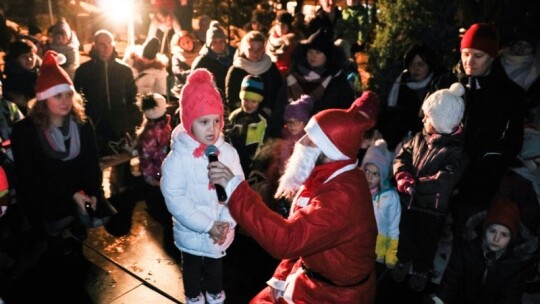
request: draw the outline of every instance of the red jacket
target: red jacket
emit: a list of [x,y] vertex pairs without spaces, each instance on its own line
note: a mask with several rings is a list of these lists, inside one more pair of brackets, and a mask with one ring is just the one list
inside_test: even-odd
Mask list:
[[[284,287],[286,300],[282,299],[277,303],[373,303],[374,299],[376,279],[374,269],[377,228],[369,189],[364,175],[356,166],[351,170],[345,171],[313,190],[309,198],[298,198],[298,206],[306,205],[295,209],[288,219],[268,209],[257,193],[250,188],[247,182],[242,182],[231,195],[228,206],[232,215],[242,227],[246,229],[257,242],[274,257],[284,259],[277,269],[271,281]],[[307,276],[301,266],[303,262],[311,271],[316,272],[340,286],[355,285],[351,287],[337,287]],[[254,298],[251,303],[273,303],[268,287]]]

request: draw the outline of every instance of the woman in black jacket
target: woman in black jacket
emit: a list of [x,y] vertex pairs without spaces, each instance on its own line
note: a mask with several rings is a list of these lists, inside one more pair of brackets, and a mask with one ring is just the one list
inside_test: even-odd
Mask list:
[[50,51],[45,54],[41,71],[36,82],[36,98],[30,102],[29,116],[15,124],[11,138],[13,153],[19,180],[16,186],[18,200],[33,226],[47,237],[51,250],[55,253],[65,253],[66,248],[62,236],[62,231],[68,227],[77,228],[77,236],[85,236],[84,231],[78,221],[79,215],[88,215],[85,206],[88,202],[94,211],[98,202],[103,200],[102,177],[93,127],[86,117],[81,96],[74,91],[73,84],[65,71],[58,65],[55,52]]

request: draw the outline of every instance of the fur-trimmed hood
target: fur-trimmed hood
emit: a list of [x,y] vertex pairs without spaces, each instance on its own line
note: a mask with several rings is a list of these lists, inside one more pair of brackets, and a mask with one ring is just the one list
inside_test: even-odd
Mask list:
[[[508,250],[512,252],[515,257],[521,261],[525,261],[530,260],[538,248],[538,237],[532,234],[529,229],[520,222],[518,230],[519,234],[509,245]],[[484,220],[487,215],[488,211],[482,211],[473,215],[466,221],[463,233],[463,239],[467,241],[473,241],[483,236],[483,224]]]

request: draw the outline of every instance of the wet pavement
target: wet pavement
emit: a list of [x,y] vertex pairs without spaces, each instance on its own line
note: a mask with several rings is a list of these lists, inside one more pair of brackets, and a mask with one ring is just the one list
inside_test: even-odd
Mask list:
[[[179,252],[173,245],[169,217],[162,208],[156,208],[155,203],[140,193],[128,193],[110,200],[124,213],[111,225],[89,230],[87,239],[81,243],[67,234],[68,239],[77,250],[68,255],[59,257],[43,254],[40,259],[11,285],[3,298],[7,304],[24,303],[94,303],[129,304],[150,303],[154,304],[169,303],[185,303]],[[224,287],[227,294],[226,304],[245,304],[265,286],[265,281],[270,278],[278,261],[270,257],[246,233],[239,229],[235,240],[227,252],[224,262]],[[540,303],[540,294],[526,294],[523,304]],[[112,234],[124,234],[119,237]]]

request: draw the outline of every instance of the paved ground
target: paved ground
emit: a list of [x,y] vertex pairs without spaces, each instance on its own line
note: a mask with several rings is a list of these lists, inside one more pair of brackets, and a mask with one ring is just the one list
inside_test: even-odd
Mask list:
[[[94,303],[129,304],[150,303],[155,304],[184,303],[181,268],[179,264],[179,253],[172,243],[170,225],[158,208],[152,208],[152,202],[139,193],[129,192],[112,200],[127,216],[118,218],[107,230],[103,227],[90,230],[87,238],[82,244],[74,239],[70,239],[73,244],[79,244],[80,251],[68,256],[60,257],[44,255],[23,275],[9,286],[7,293],[2,295],[7,304],[25,303]],[[224,260],[224,281],[227,294],[227,304],[245,304],[263,287],[278,262],[270,257],[249,237],[242,233],[238,233]],[[527,294],[524,298],[523,304],[540,303],[540,294]],[[381,286],[380,291],[385,294],[395,294],[396,289],[388,286]],[[108,232],[119,233],[128,232],[122,236],[113,236]],[[387,304],[387,301],[381,300],[377,304]]]

